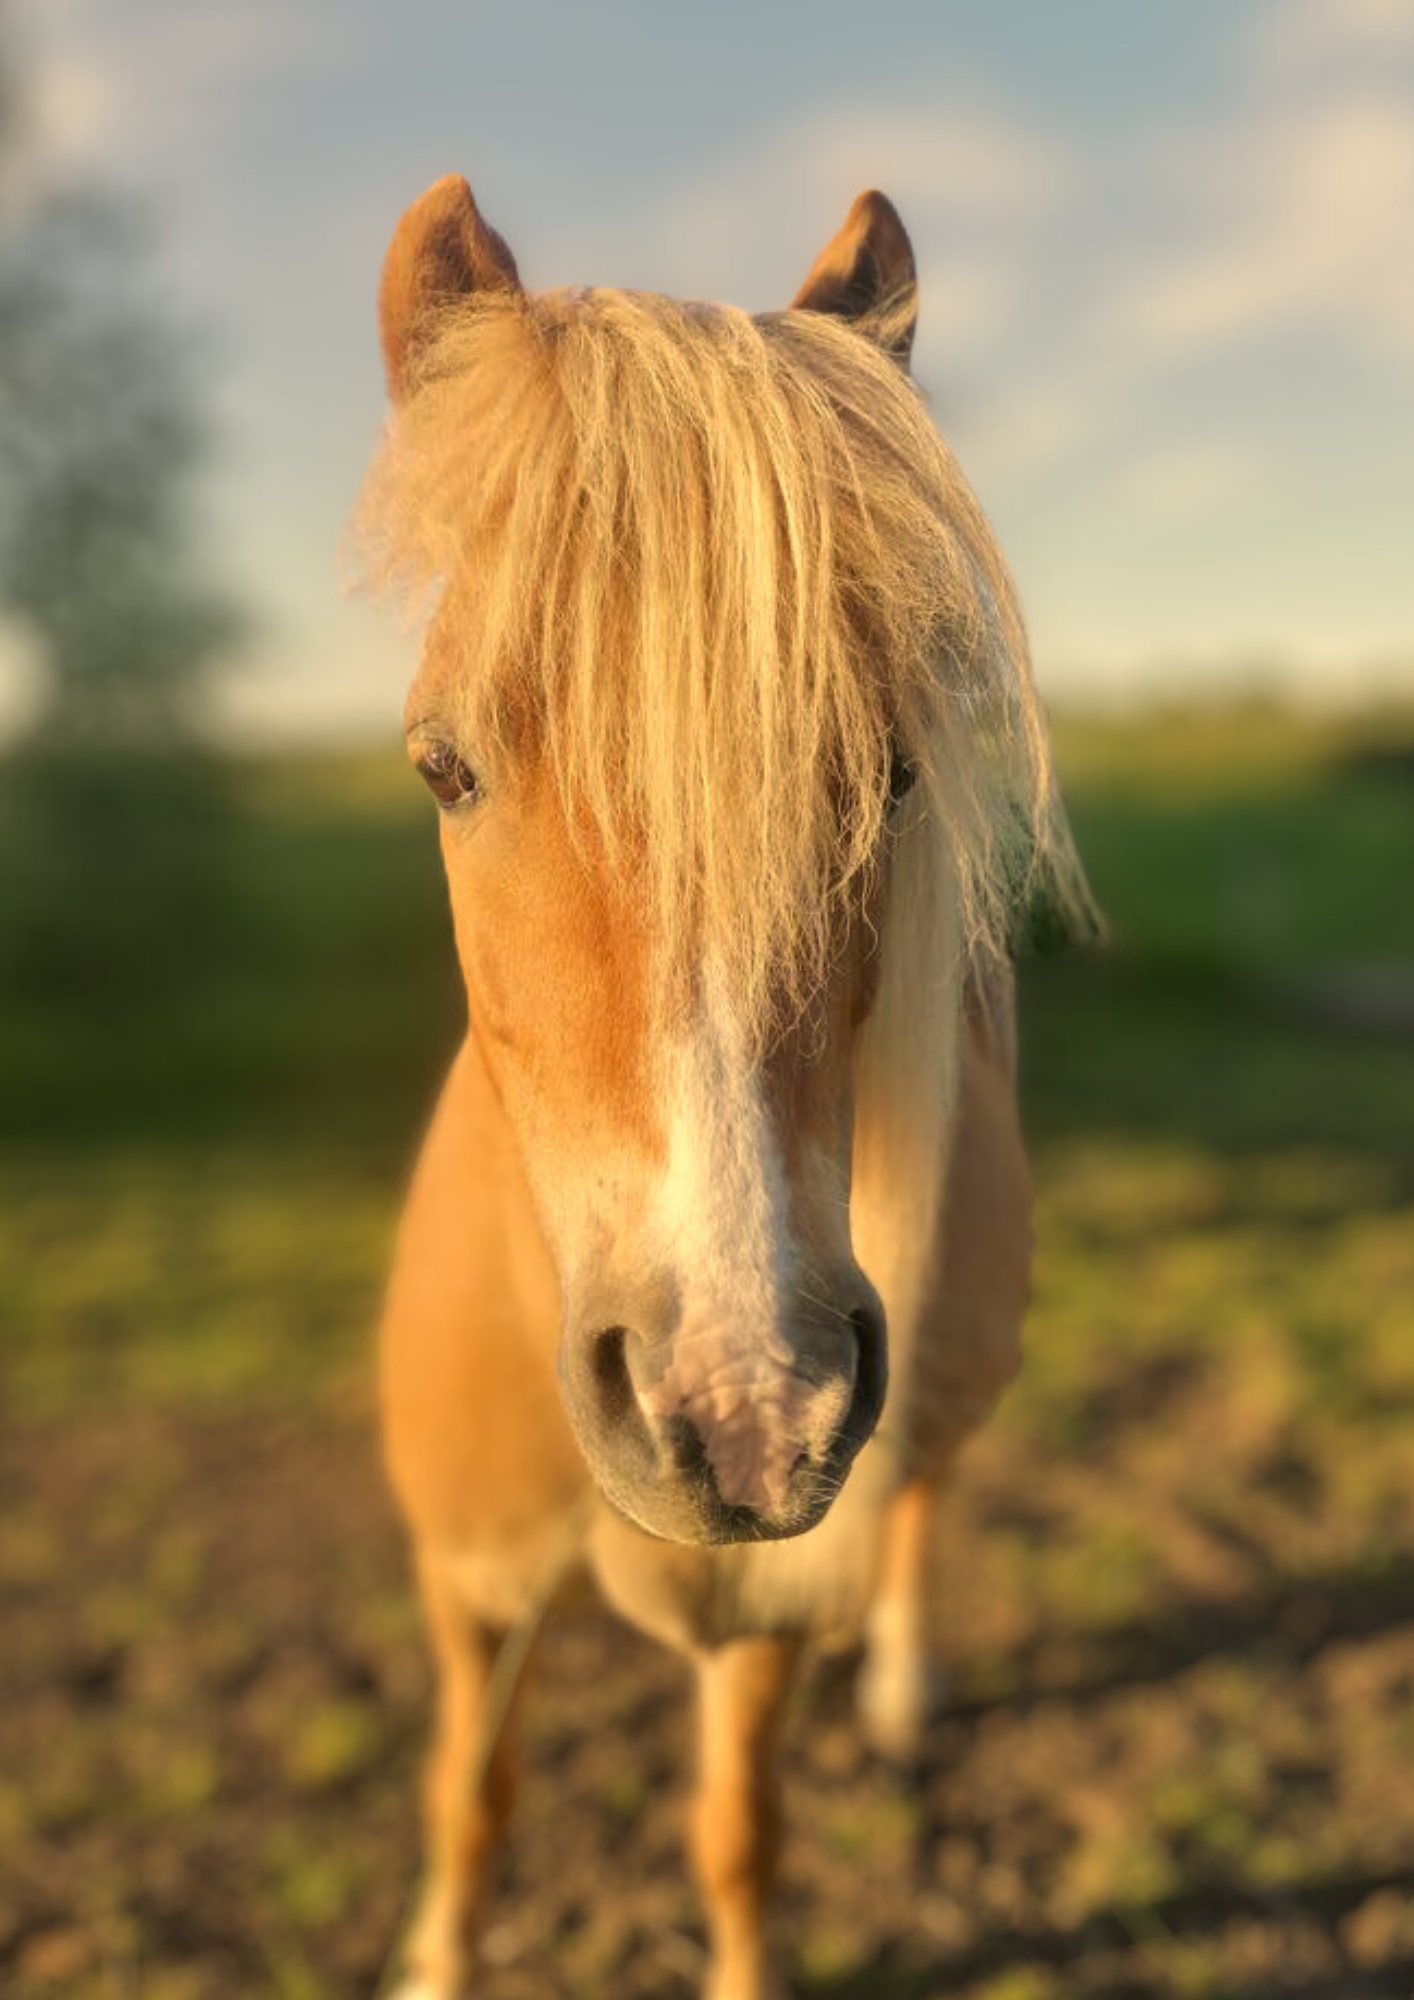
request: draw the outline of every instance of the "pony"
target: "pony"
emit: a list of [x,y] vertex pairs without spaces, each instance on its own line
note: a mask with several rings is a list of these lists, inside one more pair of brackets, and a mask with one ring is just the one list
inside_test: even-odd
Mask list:
[[861,194],[787,309],[763,314],[606,288],[530,292],[460,176],[436,183],[401,219],[383,265],[378,312],[391,409],[355,518],[371,577],[420,594],[429,622],[405,717],[410,758],[435,797],[469,1023],[418,1159],[399,1238],[380,1343],[387,1464],[408,1525],[439,1677],[426,1795],[429,1874],[408,1947],[403,2000],[457,2000],[471,1982],[491,1858],[509,1813],[515,1773],[504,1669],[564,1575],[587,1569],[613,1608],[694,1662],[702,1715],[692,1842],[709,1921],[709,2000],[761,2000],[772,1980],[765,1923],[781,1828],[773,1752],[804,1643],[863,1638],[859,1704],[868,1738],[895,1759],[915,1753],[929,1714],[926,1591],[934,1495],[958,1449],[1014,1375],[1029,1284],[1030,1188],[1017,1107],[1011,934],[1028,899],[1084,922],[1088,896],[1059,798],[1015,592],[997,543],[909,373],[917,281],[907,232],[882,193]]

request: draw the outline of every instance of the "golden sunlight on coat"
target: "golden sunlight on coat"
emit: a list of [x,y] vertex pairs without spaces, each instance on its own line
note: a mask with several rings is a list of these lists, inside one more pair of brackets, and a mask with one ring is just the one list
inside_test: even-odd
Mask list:
[[906,1758],[928,1717],[923,1598],[932,1497],[956,1450],[1016,1371],[1030,1260],[1030,1193],[1016,1107],[1010,921],[1033,889],[1078,918],[1088,902],[1060,807],[1011,582],[987,524],[906,371],[916,308],[912,249],[889,202],[863,194],[788,310],[764,316],[607,290],[530,293],[460,178],[447,178],[407,212],[388,251],[379,306],[393,412],[361,505],[360,533],[375,575],[431,592],[429,639],[406,709],[410,755],[436,796],[470,1026],[428,1136],[404,1222],[383,1335],[383,1387],[390,1468],[410,1526],[441,1682],[428,1789],[429,1884],[410,1946],[405,1994],[452,2000],[470,1989],[488,1859],[510,1808],[512,1748],[496,1666],[575,1556],[624,1616],[693,1658],[704,1730],[693,1839],[711,1926],[711,2000],[760,2000],[771,1984],[764,1925],[778,1837],[772,1747],[802,1641],[863,1635],[862,1719],[876,1745]]

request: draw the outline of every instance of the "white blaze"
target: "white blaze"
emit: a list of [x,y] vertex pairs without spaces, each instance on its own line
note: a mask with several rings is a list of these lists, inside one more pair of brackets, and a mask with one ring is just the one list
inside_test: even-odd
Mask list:
[[788,1191],[780,1151],[765,1107],[760,1079],[736,1019],[712,980],[692,1030],[668,1051],[669,1162],[657,1219],[665,1261],[679,1278],[681,1309],[666,1373],[639,1389],[640,1406],[652,1421],[684,1416],[702,1436],[723,1502],[773,1511],[784,1504],[793,1467],[810,1438],[812,1408],[819,1419],[820,1389],[794,1371],[797,1357],[779,1329],[791,1318],[799,1265],[789,1229]]

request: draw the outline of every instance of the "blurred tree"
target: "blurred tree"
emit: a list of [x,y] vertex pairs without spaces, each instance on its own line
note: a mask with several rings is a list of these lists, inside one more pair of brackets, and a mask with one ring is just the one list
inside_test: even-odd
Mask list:
[[7,229],[0,247],[0,609],[35,641],[41,682],[36,728],[52,745],[161,748],[186,727],[204,677],[240,634],[241,622],[230,599],[209,580],[194,531],[193,487],[207,459],[209,442],[191,340],[154,310],[143,226],[111,196],[82,192],[48,197]]
[[30,721],[9,750],[0,787],[0,976],[20,1006],[61,1010],[73,1034],[105,1032],[116,1008],[158,1023],[164,1006],[213,969],[231,929],[228,854],[231,825],[223,771],[194,733],[199,693],[244,626],[234,601],[215,583],[200,536],[199,483],[211,450],[201,353],[188,331],[163,310],[151,264],[151,232],[138,212],[107,192],[71,190],[0,206],[0,621],[27,637],[39,681]]

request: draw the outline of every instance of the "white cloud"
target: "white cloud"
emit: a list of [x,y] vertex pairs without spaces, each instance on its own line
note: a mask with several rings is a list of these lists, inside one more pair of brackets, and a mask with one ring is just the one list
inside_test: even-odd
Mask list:
[[1118,469],[1110,490],[1113,503],[1127,517],[1168,531],[1198,521],[1231,520],[1236,513],[1247,515],[1270,498],[1276,478],[1271,466],[1250,443],[1199,437],[1167,442],[1129,456]]
[[1414,0],[1286,0],[1258,15],[1254,24],[1251,47],[1260,69],[1275,76],[1316,69],[1333,61],[1360,56],[1388,57],[1414,49]]
[[200,143],[234,115],[239,94],[275,74],[325,70],[347,59],[356,44],[350,24],[325,0],[306,0],[298,7],[280,5],[277,0],[202,0],[199,6],[163,0],[31,0],[20,22],[32,55],[32,116],[41,152],[53,163],[96,170],[164,162],[183,148]]
[[932,101],[925,104],[818,112],[781,134],[776,148],[783,158],[798,158],[823,182],[869,184],[870,175],[886,170],[903,198],[927,216],[965,216],[974,226],[1036,221],[1053,214],[1073,196],[1079,167],[1075,154],[1027,123],[995,109],[985,114],[958,102]]
[[[1408,570],[1387,548],[1408,511],[1407,436],[1414,344],[1414,0],[1258,0],[1194,17],[1223,81],[1196,98],[1151,75],[1112,76],[1025,110],[1034,68],[1015,62],[1016,101],[949,67],[931,96],[901,59],[896,90],[807,102],[787,92],[755,138],[685,120],[687,142],[716,148],[687,173],[659,160],[626,200],[579,199],[574,171],[545,119],[544,171],[515,244],[530,282],[632,282],[763,307],[784,302],[861,187],[880,185],[896,200],[918,250],[922,283],[919,370],[1015,556],[1043,655],[1130,663],[1157,644],[1288,649],[1331,660],[1414,641]],[[198,276],[264,368],[241,414],[268,542],[289,546],[288,577],[264,544],[250,571],[274,578],[301,631],[318,623],[297,583],[323,557],[306,536],[319,507],[285,468],[333,464],[353,368],[350,328],[351,268],[371,283],[370,215],[425,134],[385,96],[395,15],[316,0],[24,0],[30,11],[46,130],[57,154],[102,172],[128,167],[183,194]],[[273,84],[300,79],[275,109],[286,122],[308,110],[328,172],[314,196],[256,206],[244,182],[270,127]],[[357,19],[373,45],[366,90],[319,94],[317,82],[360,51]],[[991,76],[1006,78],[1016,31],[996,28]],[[282,314],[254,314],[242,298],[270,298],[273,257]],[[250,691],[251,712],[274,702],[273,681]],[[1313,408],[1326,419],[1319,447],[1305,435]],[[1263,391],[1244,407],[1238,390],[1261,375]],[[569,175],[562,207],[548,190]]]
[[[1049,221],[1045,326],[1009,360],[1015,371],[969,419],[970,447],[986,477],[1013,483],[1094,455],[1132,453],[1131,494],[1179,513],[1202,489],[1201,467],[1218,472],[1217,446],[1202,445],[1168,500],[1140,441],[1173,429],[1185,379],[1196,363],[1212,373],[1245,356],[1266,355],[1278,369],[1314,335],[1332,363],[1388,383],[1391,409],[1406,403],[1414,360],[1414,76],[1378,60],[1359,73],[1322,71],[1290,85],[1251,62],[1240,95],[1205,118],[1126,136],[1073,176],[1081,198]],[[1414,0],[1320,0],[1318,5],[1265,14],[1268,23],[1296,19],[1368,51],[1414,18]],[[1377,457],[1389,439],[1371,439]]]
[[1170,147],[1167,168],[1188,178],[1190,214],[1179,219],[1180,245],[1161,244],[1115,301],[1112,317],[1117,332],[1150,348],[1155,362],[1226,344],[1320,328],[1335,332],[1360,351],[1414,362],[1414,105],[1392,89],[1357,85],[1332,93],[1326,101],[1248,112],[1232,129],[1186,134]]
[[[1067,148],[1008,115],[937,99],[908,105],[817,106],[666,189],[655,207],[631,223],[614,225],[614,238],[590,250],[650,272],[660,289],[737,298],[756,307],[785,302],[859,190],[878,185],[894,200],[916,245],[923,274],[923,314],[929,337],[954,348],[984,341],[1018,310],[1025,291],[1026,241],[1074,197],[1079,162]],[[581,227],[574,242],[542,244],[544,269],[590,277]]]
[[987,480],[1020,485],[1044,470],[1069,461],[1082,461],[1111,435],[1117,415],[1114,376],[1104,364],[1054,364],[1042,357],[1030,377],[1016,376],[950,429],[953,442],[968,466],[985,472]]
[[1078,165],[1072,152],[999,110],[987,115],[961,103],[932,99],[912,105],[817,106],[673,192],[670,211],[684,230],[719,229],[724,221],[739,236],[743,219],[769,190],[831,190],[846,199],[866,186],[881,185],[917,225],[948,216],[965,219],[971,229],[1038,220],[1062,207],[1073,191]]
[[67,50],[52,57],[41,66],[32,91],[32,117],[44,151],[65,161],[89,156],[119,124],[121,96],[115,77],[94,61],[90,54]]

